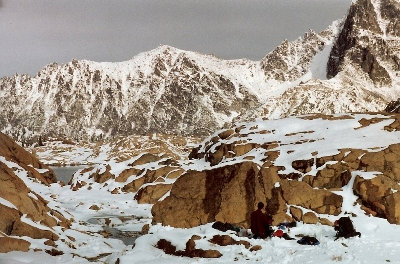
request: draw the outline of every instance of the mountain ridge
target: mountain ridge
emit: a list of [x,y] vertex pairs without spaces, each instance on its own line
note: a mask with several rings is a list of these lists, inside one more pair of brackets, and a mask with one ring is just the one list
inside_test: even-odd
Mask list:
[[232,122],[250,120],[261,117],[272,119],[317,112],[328,114],[348,112],[370,112],[383,110],[387,103],[400,97],[400,53],[399,26],[394,17],[400,13],[399,2],[392,0],[359,0],[353,2],[344,20],[334,22],[327,30],[317,33],[311,31],[294,41],[284,41],[260,61],[242,60],[223,60],[211,55],[205,55],[195,52],[185,51],[164,45],[150,51],[141,53],[127,61],[116,63],[104,62],[100,63],[84,60],[71,62],[63,65],[49,64],[34,77],[19,75],[0,79],[0,92],[2,103],[0,107],[0,130],[21,142],[33,143],[38,137],[59,136],[82,140],[96,140],[121,135],[160,133],[187,136],[203,137],[222,127],[230,126]]
[[[290,86],[292,81],[303,76],[307,66],[295,64],[310,64],[310,57],[299,63],[295,61],[289,66],[295,70],[294,77],[290,79],[282,73],[288,66],[284,62],[280,64],[281,68],[273,68],[266,58],[261,61],[253,61],[245,59],[233,60],[223,60],[211,55],[203,55],[195,52],[185,51],[164,45],[148,52],[141,53],[130,60],[118,63],[100,63],[84,60],[80,61],[74,60],[69,63],[61,65],[53,63],[46,66],[34,77],[19,75],[1,79],[0,84],[3,100],[11,99],[18,102],[3,107],[0,112],[9,112],[6,116],[11,118],[0,122],[3,131],[12,135],[19,140],[23,140],[35,134],[50,136],[63,135],[77,139],[94,139],[108,137],[112,134],[128,134],[128,129],[138,134],[146,134],[156,132],[167,132],[173,134],[204,136],[209,134],[226,123],[230,123],[233,118],[261,105],[263,100],[267,98],[265,90],[277,83],[286,83]],[[294,46],[302,52],[310,54],[316,53],[319,46],[310,51],[301,48],[303,43],[319,41],[320,36],[313,31],[298,39]],[[280,46],[287,50],[292,44],[284,42]],[[281,76],[278,80],[267,78],[274,74]],[[119,131],[115,131],[113,124],[117,120]],[[65,128],[66,124],[74,128],[70,130]],[[78,113],[86,113],[77,118]],[[106,112],[109,117],[103,118]],[[12,128],[6,125],[15,124]],[[17,97],[23,95],[23,100]]]

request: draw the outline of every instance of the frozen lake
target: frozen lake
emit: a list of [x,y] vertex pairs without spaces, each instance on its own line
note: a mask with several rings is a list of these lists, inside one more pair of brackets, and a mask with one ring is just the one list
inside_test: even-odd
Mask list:
[[63,167],[51,166],[50,167],[55,173],[58,181],[60,181],[64,183],[64,184],[68,184],[68,183],[72,177],[73,174],[80,169],[87,167],[85,166],[67,166]]

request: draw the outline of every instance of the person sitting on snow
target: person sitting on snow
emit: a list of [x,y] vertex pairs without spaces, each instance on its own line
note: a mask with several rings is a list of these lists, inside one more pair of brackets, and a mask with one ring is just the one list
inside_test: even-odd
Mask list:
[[335,226],[334,228],[337,232],[335,236],[336,238],[335,240],[341,237],[347,238],[357,236],[361,237],[361,233],[356,231],[350,218],[348,217],[342,217],[338,220],[336,220],[334,224]]
[[259,202],[257,207],[259,208],[255,211],[251,213],[251,230],[254,235],[253,239],[254,238],[261,238],[263,239],[272,235],[273,231],[270,227],[272,223],[273,219],[269,216],[262,212],[263,207],[264,209],[264,204],[261,202]]

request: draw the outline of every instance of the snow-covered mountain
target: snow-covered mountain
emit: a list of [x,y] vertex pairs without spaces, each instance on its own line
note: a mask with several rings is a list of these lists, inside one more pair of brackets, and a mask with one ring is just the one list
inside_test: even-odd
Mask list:
[[[158,132],[173,134],[203,136],[211,133],[236,117],[258,107],[273,93],[277,93],[281,85],[290,86],[300,82],[300,78],[307,72],[312,57],[329,40],[311,32],[293,43],[285,42],[260,62],[245,60],[222,60],[210,55],[204,55],[167,46],[161,46],[154,50],[140,54],[128,61],[119,63],[100,63],[89,61],[73,61],[64,65],[50,64],[34,77],[18,75],[0,80],[1,111],[0,128],[18,139],[28,138],[32,135],[64,135],[75,138],[98,138],[116,135],[143,134]],[[279,54],[293,48],[301,55],[302,61],[288,61]],[[305,44],[313,48],[305,49]],[[279,63],[276,58],[284,59]],[[329,31],[328,38],[332,35]]]
[[287,89],[279,96],[270,98],[258,113],[268,112],[268,117],[276,118],[291,115],[305,114],[310,112],[335,113],[373,111],[382,111],[389,102],[398,98],[400,94],[400,26],[398,19],[400,15],[400,4],[398,0],[360,0],[354,1],[340,27],[340,31],[331,45],[326,45],[322,52],[313,57],[313,63],[310,70],[320,69],[323,73],[299,85]]
[[17,75],[0,79],[0,130],[20,141],[28,141],[39,136],[65,136],[77,139],[95,139],[112,137],[116,135],[147,134],[157,132],[169,134],[203,136],[207,135],[233,121],[251,119],[258,117],[276,118],[313,112],[331,113],[355,111],[378,111],[383,109],[387,103],[400,95],[400,27],[397,19],[400,15],[399,1],[395,0],[360,0],[353,3],[346,18],[341,22],[335,22],[326,30],[318,34],[312,31],[292,42],[285,41],[260,61],[240,60],[223,60],[215,57],[165,46],[138,55],[128,61],[117,63],[100,63],[84,60],[71,62],[63,65],[49,64],[34,77]]

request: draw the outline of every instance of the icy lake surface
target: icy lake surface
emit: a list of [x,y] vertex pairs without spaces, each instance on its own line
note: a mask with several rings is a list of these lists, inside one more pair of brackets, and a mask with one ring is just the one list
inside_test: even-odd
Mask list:
[[77,171],[81,169],[85,168],[85,166],[70,166],[62,167],[54,166],[50,166],[50,167],[54,172],[56,174],[57,180],[63,182],[64,184],[68,184],[73,174]]

